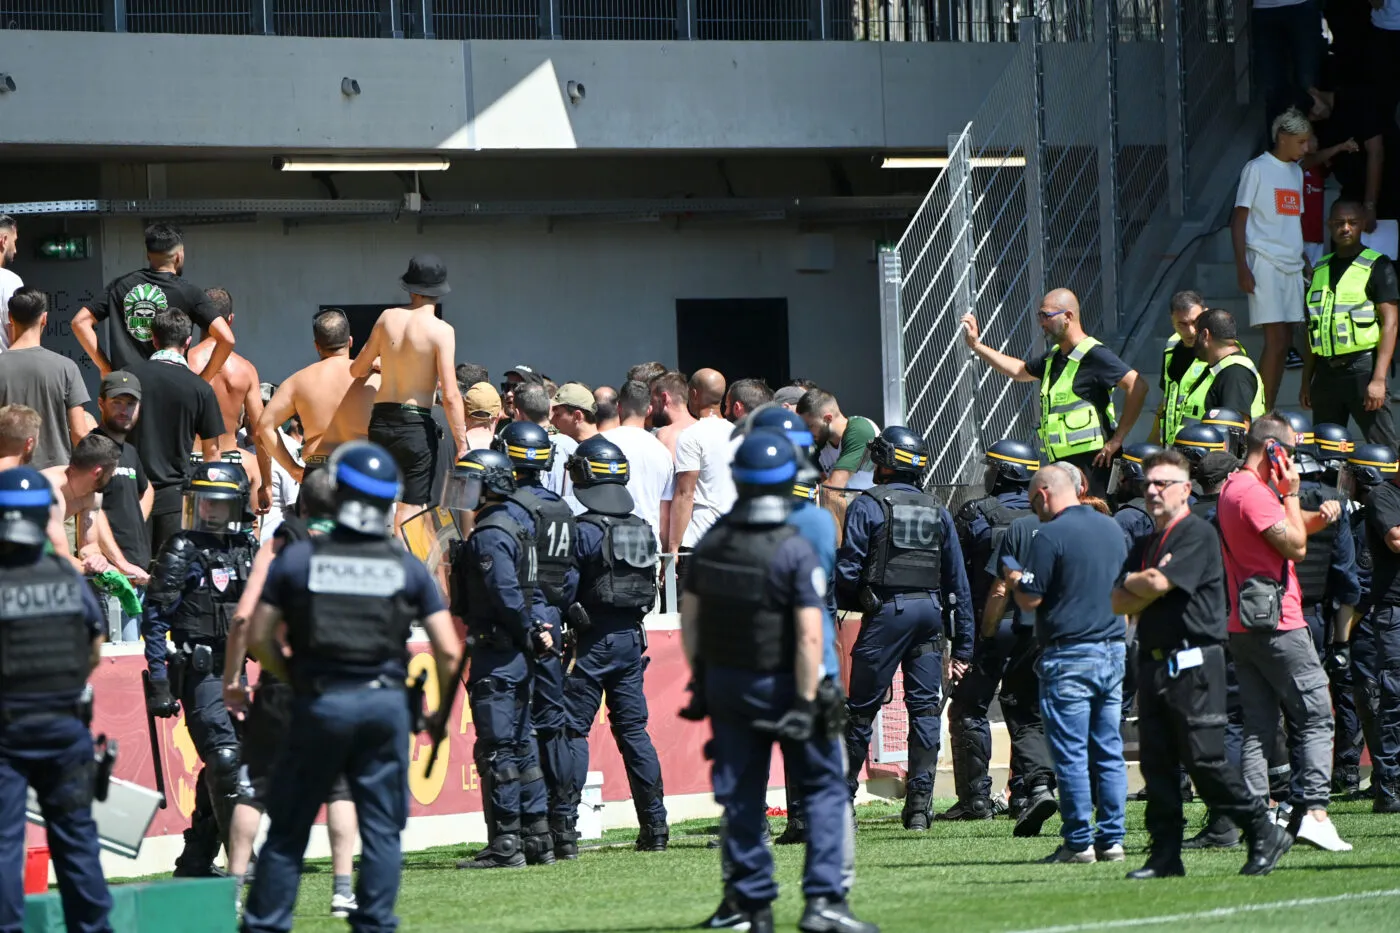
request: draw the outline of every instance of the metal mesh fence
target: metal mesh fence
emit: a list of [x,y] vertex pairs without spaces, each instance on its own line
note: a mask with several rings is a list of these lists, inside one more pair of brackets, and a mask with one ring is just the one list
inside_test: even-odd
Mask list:
[[274,0],[272,16],[274,33],[285,36],[356,38],[375,38],[381,33],[381,0]]
[[459,40],[478,39],[537,39],[541,36],[540,17],[540,5],[538,0],[435,0],[433,16],[435,36],[439,39]]
[[1159,0],[1118,0],[1116,79],[1113,87],[1115,112],[1120,128],[1117,162],[1117,196],[1119,259],[1124,260],[1129,255],[1153,214],[1165,200],[1167,192],[1167,150],[1165,141],[1152,138],[1149,126],[1143,119],[1155,120],[1158,116],[1136,113],[1129,88],[1139,87],[1163,73],[1164,50]]
[[677,0],[560,0],[559,15],[561,34],[564,39],[669,40],[677,38]]
[[211,34],[240,35],[251,33],[253,19],[252,0],[203,0],[197,4],[185,0],[128,0],[126,7],[126,30],[133,33]]
[[102,7],[104,0],[0,0],[0,29],[54,30],[59,31],[100,31],[104,28]]

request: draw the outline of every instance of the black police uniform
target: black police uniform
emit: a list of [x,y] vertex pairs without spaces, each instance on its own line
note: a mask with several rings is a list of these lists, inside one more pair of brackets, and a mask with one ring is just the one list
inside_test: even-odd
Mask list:
[[[89,727],[91,704],[87,686],[92,643],[104,630],[104,619],[91,589],[67,563],[42,552],[48,505],[43,504],[24,530],[15,519],[0,522],[0,613],[0,795],[13,822],[0,828],[0,863],[7,875],[0,884],[0,929],[17,931],[24,927],[24,904],[20,872],[24,857],[24,820],[22,809],[27,784],[35,789],[46,826],[67,928],[75,933],[107,933],[112,902],[100,863],[97,831],[91,812],[97,770]],[[49,486],[37,470],[20,468],[0,473],[0,511],[33,509],[35,501],[53,502]],[[16,534],[32,544],[18,544]]]
[[[156,559],[145,598],[142,632],[150,680],[149,708],[158,716],[175,716],[182,705],[192,743],[205,767],[201,772],[191,827],[185,833],[185,849],[176,864],[176,875],[211,874],[220,843],[225,843],[239,791],[240,756],[239,734],[222,698],[222,678],[227,634],[251,568],[258,544],[250,532],[228,534],[184,529],[165,541]],[[186,486],[187,496],[241,482],[240,508],[246,510],[247,479],[240,465],[229,463],[199,464]],[[174,654],[167,656],[167,632],[174,646]]]
[[631,513],[633,502],[624,485],[595,481],[591,461],[605,477],[619,475],[625,484],[630,466],[620,449],[600,436],[582,443],[568,465],[575,493],[587,510],[578,517],[573,551],[579,577],[576,606],[569,613],[576,644],[565,687],[572,765],[567,795],[570,811],[556,833],[556,855],[560,850],[560,831],[566,834],[565,842],[576,840],[577,808],[588,771],[589,736],[594,719],[606,695],[610,727],[624,763],[639,824],[644,830],[638,848],[664,847],[669,839],[662,775],[658,757],[647,729],[649,713],[642,680],[647,665],[644,617],[656,605],[658,553],[655,534],[647,522]]
[[[1388,532],[1400,524],[1400,490],[1394,482],[1399,473],[1394,472],[1393,468],[1386,471],[1382,480],[1371,485],[1365,497],[1369,549],[1373,565],[1371,598],[1373,604],[1367,631],[1354,637],[1369,640],[1371,672],[1375,682],[1375,726],[1376,742],[1372,747],[1372,786],[1375,794],[1374,809],[1379,812],[1400,812],[1400,556],[1391,551],[1385,542]],[[1363,445],[1352,457],[1358,457],[1380,445]]]
[[[354,801],[362,844],[352,929],[392,930],[402,862],[400,838],[407,821],[410,729],[412,720],[406,688],[408,639],[412,624],[444,610],[440,591],[424,564],[382,533],[354,531],[341,520],[330,534],[287,546],[271,565],[260,601],[280,612],[292,654],[288,669],[295,696],[290,741],[275,767],[276,778],[266,807],[271,823],[245,909],[243,933],[284,933],[291,930],[302,861],[314,819],[339,775],[345,774]],[[345,471],[337,468],[338,494],[348,485]],[[354,446],[375,449],[387,464],[390,455],[369,444]],[[392,495],[378,514],[392,507]]]

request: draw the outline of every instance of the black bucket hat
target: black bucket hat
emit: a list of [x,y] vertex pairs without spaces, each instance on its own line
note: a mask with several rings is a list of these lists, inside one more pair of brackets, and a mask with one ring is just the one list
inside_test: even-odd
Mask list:
[[428,297],[440,297],[449,293],[451,289],[447,281],[446,266],[438,256],[431,254],[420,254],[411,258],[406,274],[401,279],[401,285],[407,292]]

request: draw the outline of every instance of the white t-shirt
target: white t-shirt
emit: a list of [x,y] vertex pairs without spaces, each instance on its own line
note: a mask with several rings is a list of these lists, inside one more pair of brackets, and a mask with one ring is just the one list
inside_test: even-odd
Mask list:
[[9,301],[14,292],[23,287],[22,279],[10,270],[0,267],[0,353],[9,348]]
[[733,455],[743,438],[732,437],[734,426],[724,418],[712,416],[701,419],[681,432],[677,441],[675,463],[676,473],[698,472],[691,519],[683,535],[682,546],[692,548],[718,519],[731,510],[737,498],[737,491],[730,471]]
[[603,432],[603,436],[619,447],[628,459],[629,473],[627,488],[634,501],[633,514],[647,521],[652,527],[660,543],[660,502],[673,500],[675,465],[667,448],[647,430],[632,426],[622,426]]
[[542,484],[564,500],[576,516],[586,510],[573,495],[573,485],[567,474],[566,463],[577,449],[579,443],[567,435],[559,433],[549,435],[554,449],[554,459],[549,473],[542,478]]
[[1371,10],[1371,22],[1374,28],[1391,31],[1400,31],[1400,0],[1386,0],[1381,8]]
[[1268,152],[1246,163],[1241,174],[1235,205],[1249,210],[1245,238],[1247,248],[1264,258],[1283,272],[1300,272],[1303,268],[1303,253],[1304,247],[1301,220],[1303,209],[1303,170],[1298,163],[1284,163]]

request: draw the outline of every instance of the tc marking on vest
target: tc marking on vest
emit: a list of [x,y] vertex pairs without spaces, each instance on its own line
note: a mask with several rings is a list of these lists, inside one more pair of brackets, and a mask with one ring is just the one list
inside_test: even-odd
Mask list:
[[926,506],[895,505],[892,509],[891,520],[891,539],[896,547],[902,550],[939,550],[942,527],[941,518],[937,510]]
[[387,597],[402,591],[406,582],[406,574],[401,563],[395,561],[341,556],[318,555],[311,558],[307,588],[314,593]]
[[80,611],[82,604],[80,589],[76,580],[48,583],[34,583],[0,587],[0,618],[11,619],[27,618],[52,614]]

